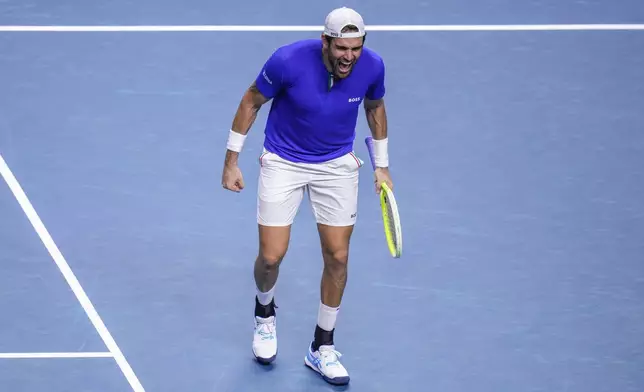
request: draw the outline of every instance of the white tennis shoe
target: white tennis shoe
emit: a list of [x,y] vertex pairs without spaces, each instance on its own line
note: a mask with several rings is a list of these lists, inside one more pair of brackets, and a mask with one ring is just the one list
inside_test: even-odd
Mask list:
[[338,359],[343,355],[335,350],[335,346],[328,346],[324,345],[319,347],[318,351],[312,351],[312,344],[309,347],[308,353],[304,360],[307,366],[321,375],[324,380],[333,385],[344,385],[349,383],[350,379],[347,371]]
[[257,361],[263,364],[269,364],[275,360],[277,353],[277,343],[276,320],[275,316],[271,316],[267,318],[262,318],[256,316],[252,348]]

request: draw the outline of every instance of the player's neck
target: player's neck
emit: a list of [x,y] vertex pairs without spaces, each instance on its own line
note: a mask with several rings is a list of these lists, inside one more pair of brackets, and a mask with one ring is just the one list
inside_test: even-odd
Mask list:
[[333,71],[333,68],[328,58],[327,54],[323,49],[322,54],[322,60],[325,68],[327,72],[327,91],[331,91],[335,83],[338,78]]
[[333,71],[333,67],[330,62],[327,55],[328,54],[323,51],[322,52],[322,60],[324,65],[327,72],[335,78],[335,75]]

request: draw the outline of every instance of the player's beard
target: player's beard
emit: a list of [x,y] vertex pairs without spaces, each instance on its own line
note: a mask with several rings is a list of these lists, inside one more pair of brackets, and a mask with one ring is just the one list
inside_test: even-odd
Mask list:
[[340,78],[344,78],[348,77],[351,73],[356,62],[356,58],[349,64],[347,68],[341,67],[341,62],[342,58],[334,58],[329,51],[328,56],[328,61],[332,68],[334,76]]

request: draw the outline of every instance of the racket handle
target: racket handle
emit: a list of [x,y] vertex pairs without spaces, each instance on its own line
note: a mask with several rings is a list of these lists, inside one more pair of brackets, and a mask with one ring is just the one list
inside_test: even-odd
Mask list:
[[373,170],[377,169],[376,168],[374,152],[373,137],[369,136],[365,138],[365,143],[367,147],[369,155]]

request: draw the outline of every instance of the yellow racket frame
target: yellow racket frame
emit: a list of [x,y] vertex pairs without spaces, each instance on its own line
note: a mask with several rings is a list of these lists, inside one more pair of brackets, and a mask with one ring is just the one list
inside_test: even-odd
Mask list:
[[[399,258],[402,253],[402,235],[401,224],[396,201],[392,190],[384,183],[381,184],[380,200],[384,229],[388,248],[393,258]],[[390,205],[393,216],[389,216],[387,212],[387,204]],[[394,233],[390,229],[391,225],[394,229]]]

